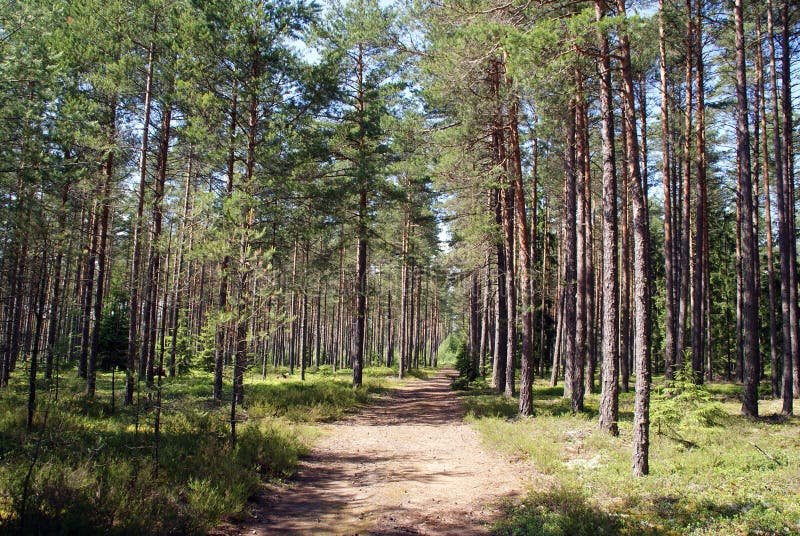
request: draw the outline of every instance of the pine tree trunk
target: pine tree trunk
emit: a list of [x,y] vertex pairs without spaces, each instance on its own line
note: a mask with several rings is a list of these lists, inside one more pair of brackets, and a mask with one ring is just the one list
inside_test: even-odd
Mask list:
[[566,127],[567,137],[565,152],[565,168],[566,202],[564,208],[565,231],[564,242],[564,264],[565,268],[564,289],[565,304],[563,321],[565,332],[565,397],[571,398],[572,413],[582,410],[572,392],[577,374],[577,364],[579,357],[579,349],[577,345],[576,330],[569,328],[577,325],[576,295],[578,291],[577,280],[577,243],[578,239],[576,226],[577,208],[576,146],[576,105],[574,97],[570,103]]
[[155,342],[157,330],[157,310],[159,287],[161,275],[161,261],[160,244],[163,221],[163,201],[168,163],[172,108],[171,104],[163,104],[162,109],[162,116],[159,137],[158,159],[154,189],[154,194],[152,216],[153,226],[148,258],[148,278],[146,286],[144,314],[150,318],[145,324],[144,337],[149,337],[146,355],[142,356],[146,366],[146,384],[152,386],[154,381],[156,368],[155,357]]
[[480,339],[479,349],[480,357],[480,367],[479,374],[484,378],[486,374],[486,357],[489,346],[490,339],[489,334],[491,311],[490,312],[491,298],[491,272],[490,259],[487,254],[484,265],[483,292],[483,299],[481,309],[481,316]]
[[[230,198],[233,193],[234,183],[234,168],[236,160],[235,146],[236,140],[236,132],[238,121],[238,88],[235,83],[232,88],[230,118],[228,133],[227,179],[226,188],[226,198]],[[226,350],[225,341],[226,322],[219,322],[216,328],[215,341],[214,373],[213,388],[213,399],[220,402],[222,398],[223,376]],[[230,256],[226,254],[223,258],[220,267],[220,279],[218,293],[218,311],[225,313],[228,308],[228,276],[230,261]]]
[[[53,283],[53,288],[50,303],[48,332],[46,353],[45,357],[44,378],[49,382],[52,378],[54,355],[58,330],[58,321],[60,312],[61,284],[60,284],[64,251],[64,243],[60,240],[56,244],[57,250],[54,266]],[[66,222],[66,205],[69,199],[69,195],[70,183],[65,183],[62,190],[62,195],[58,218],[58,224],[60,229],[64,229]]]
[[694,381],[702,384],[704,376],[703,372],[704,356],[703,324],[705,300],[704,294],[710,290],[704,288],[704,254],[706,249],[703,240],[705,235],[706,207],[706,150],[705,143],[704,70],[702,44],[702,29],[699,24],[701,16],[703,0],[695,0],[697,12],[696,43],[695,47],[696,57],[696,86],[695,90],[697,111],[696,132],[696,165],[697,169],[696,186],[696,223],[693,264],[692,309],[692,336],[691,340],[692,356],[692,369],[694,373]]
[[783,165],[783,149],[778,99],[776,66],[773,21],[773,9],[771,0],[767,1],[767,19],[768,27],[767,40],[769,51],[771,98],[773,105],[773,144],[775,172],[776,202],[778,213],[778,241],[780,261],[782,330],[783,365],[782,391],[782,414],[792,414],[792,383],[791,378],[792,362],[795,358],[794,349],[794,335],[791,322],[791,286],[790,265],[792,258],[790,251],[792,238],[792,225],[786,203],[786,186]]
[[664,223],[665,279],[665,361],[664,365],[666,382],[670,382],[674,376],[674,365],[676,361],[676,346],[675,291],[675,267],[673,261],[674,256],[672,202],[669,156],[670,139],[669,124],[669,110],[666,57],[665,14],[664,0],[659,0],[659,30],[661,97],[662,143],[662,174],[664,194],[663,199]]
[[[100,189],[101,195],[100,205],[101,211],[99,233],[99,244],[97,254],[97,262],[98,266],[96,292],[94,303],[94,324],[92,332],[91,349],[88,358],[86,372],[86,397],[92,399],[95,394],[97,357],[98,359],[100,327],[102,319],[102,310],[106,281],[107,259],[107,247],[108,243],[111,188],[114,172],[114,150],[110,149],[105,159],[103,173],[102,185]],[[113,146],[116,140],[116,97],[109,104],[108,132],[110,145]]]
[[[151,41],[148,47],[147,74],[145,85],[142,139],[140,147],[139,168],[139,181],[137,197],[137,210],[133,225],[133,248],[129,284],[129,315],[126,382],[124,405],[128,406],[133,404],[134,388],[134,376],[136,365],[137,341],[140,318],[139,289],[141,276],[140,272],[143,225],[144,205],[146,188],[147,164],[151,112],[155,41]],[[154,14],[153,27],[153,35],[157,33],[157,19]]]
[[[765,217],[767,256],[767,267],[769,310],[769,330],[772,398],[777,398],[780,392],[779,381],[779,366],[777,346],[776,300],[777,294],[774,265],[774,246],[772,228],[772,205],[770,187],[769,150],[767,140],[766,84],[764,78],[763,54],[760,46],[756,58],[756,67],[758,82],[758,99],[755,105],[759,107],[761,122],[761,129],[764,139],[761,145],[762,149],[762,167],[764,175]],[[760,15],[756,18],[757,42],[762,43]]]
[[753,229],[751,168],[748,115],[744,33],[743,25],[742,0],[734,0],[734,18],[736,65],[737,123],[737,153],[740,164],[738,178],[741,189],[742,231],[741,235],[742,251],[743,305],[743,329],[744,343],[743,361],[744,383],[742,413],[749,417],[758,417],[758,407],[758,315],[754,268],[754,257],[757,253],[756,242]]
[[629,169],[628,142],[628,133],[623,127],[620,131],[620,139],[622,147],[622,186],[619,190],[620,198],[620,252],[619,263],[620,275],[619,304],[619,370],[621,378],[621,387],[624,392],[629,392],[631,341],[631,255],[630,230],[630,216],[631,212],[629,199],[631,178]]
[[[794,171],[793,138],[793,112],[791,90],[792,83],[791,66],[790,31],[789,10],[789,0],[784,0],[782,4],[782,86],[783,136],[784,164],[783,162],[786,202],[786,208],[788,220],[787,233],[789,259],[789,293],[790,297],[789,318],[791,334],[791,360],[787,356],[786,361],[791,361],[791,367],[793,379],[793,398],[800,398],[800,306],[798,302],[798,285],[796,231]],[[784,366],[785,374],[789,373],[789,368],[785,362]],[[791,414],[790,408],[784,408],[784,413]]]
[[[619,336],[617,228],[617,188],[614,137],[613,100],[611,81],[611,68],[608,37],[601,33],[597,35],[600,52],[599,67],[603,179],[603,262],[602,331],[603,335],[602,352],[602,383],[599,416],[599,422],[601,429],[615,436],[619,434],[618,425],[618,382]],[[596,19],[600,21],[606,16],[607,6],[604,0],[595,0]]]
[[[83,280],[82,298],[81,339],[81,348],[78,366],[78,375],[82,378],[87,378],[87,371],[90,342],[92,307],[92,297],[94,288],[97,246],[97,239],[99,232],[99,202],[97,198],[93,199],[90,215],[90,220],[87,227],[88,233],[87,241],[88,241]],[[19,315],[15,315],[12,334],[16,335],[19,330]],[[12,341],[11,352],[12,359],[16,354],[18,344]],[[100,189],[95,189],[98,197],[102,195]]]
[[[496,244],[498,289],[495,307],[495,326],[492,387],[502,394],[506,391],[506,384],[508,318],[506,281],[507,274],[505,248],[502,243]],[[501,203],[499,193],[495,188],[495,224],[501,226]]]
[[356,319],[354,329],[354,343],[351,358],[353,370],[353,387],[360,387],[362,383],[362,374],[364,354],[364,347],[366,324],[367,260],[367,229],[366,225],[367,211],[367,189],[361,189],[359,196],[359,202],[357,234],[358,238],[356,268]]
[[42,329],[46,295],[47,280],[46,259],[46,254],[43,252],[39,270],[39,275],[36,294],[35,321],[35,331],[32,344],[32,349],[30,357],[29,374],[29,389],[28,396],[26,430],[29,434],[32,431],[34,415],[36,407],[36,383],[39,347]]
[[570,393],[572,400],[571,406],[573,413],[583,410],[584,394],[584,365],[586,360],[588,331],[588,307],[587,298],[588,284],[587,257],[589,253],[587,229],[586,223],[588,202],[586,198],[586,184],[588,180],[584,163],[588,149],[584,134],[588,129],[587,109],[584,92],[584,80],[580,72],[576,71],[578,93],[576,103],[576,159],[575,163],[576,185],[576,280],[577,284],[576,305],[576,352],[574,362],[567,364],[567,370],[571,379]]
[[407,262],[408,250],[410,221],[410,217],[407,213],[405,220],[403,230],[401,260],[402,264],[401,271],[401,287],[400,320],[400,328],[398,340],[400,353],[399,351],[398,375],[400,379],[404,378],[406,364],[408,360],[407,351],[408,315],[409,280],[408,273],[408,260]]
[[690,294],[690,272],[692,261],[690,249],[691,233],[691,145],[692,119],[693,89],[693,78],[692,74],[694,55],[694,32],[692,0],[686,0],[686,23],[687,27],[685,41],[686,54],[685,77],[685,96],[683,150],[682,218],[681,238],[679,307],[677,324],[677,337],[676,346],[678,367],[682,366],[685,355],[687,322]]
[[[633,428],[633,456],[632,469],[634,476],[646,475],[649,471],[649,411],[650,389],[650,341],[649,337],[650,321],[648,268],[649,262],[649,227],[647,219],[646,202],[642,186],[639,162],[639,151],[636,129],[633,82],[631,68],[630,45],[627,33],[623,31],[620,36],[620,46],[622,86],[623,130],[627,130],[628,161],[632,207],[634,243],[634,266],[633,299],[635,320],[634,325],[634,360],[636,372],[636,389]],[[626,17],[624,0],[618,0],[618,16]]]
[[[518,265],[520,272],[520,281],[522,316],[522,341],[519,407],[519,414],[529,416],[533,411],[532,387],[535,370],[532,335],[533,317],[533,305],[531,275],[531,257],[530,232],[526,213],[525,194],[522,179],[521,155],[518,126],[519,104],[515,99],[509,107],[509,131],[511,152],[512,174],[516,220],[517,238]],[[506,83],[511,84],[510,78]]]
[[548,279],[548,265],[547,261],[548,253],[548,239],[545,226],[549,219],[549,207],[545,202],[545,215],[543,227],[542,252],[542,275],[540,284],[541,292],[540,312],[539,353],[539,374],[544,379],[545,371],[546,341],[545,319],[546,315],[546,302],[547,294],[546,287]]

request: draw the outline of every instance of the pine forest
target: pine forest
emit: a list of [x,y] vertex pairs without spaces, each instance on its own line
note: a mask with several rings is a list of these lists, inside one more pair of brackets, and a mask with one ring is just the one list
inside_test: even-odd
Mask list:
[[790,0],[0,0],[0,534],[138,534],[715,535],[800,535],[800,344],[797,190],[800,166],[800,5]]

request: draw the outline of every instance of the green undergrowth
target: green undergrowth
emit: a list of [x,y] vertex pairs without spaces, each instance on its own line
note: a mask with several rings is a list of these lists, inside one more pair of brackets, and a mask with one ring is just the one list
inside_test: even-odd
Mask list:
[[[27,377],[15,374],[0,398],[0,534],[203,534],[226,517],[237,516],[265,480],[282,479],[292,474],[300,456],[306,453],[318,432],[310,424],[335,420],[363,405],[397,383],[395,370],[384,368],[365,368],[363,388],[354,390],[350,385],[352,370],[335,371],[324,367],[308,372],[304,383],[284,370],[271,370],[265,379],[255,375],[246,377],[244,408],[237,412],[237,446],[230,447],[230,401],[211,402],[212,375],[195,371],[164,382],[158,457],[156,464],[155,412],[157,392],[142,384],[133,407],[122,407],[124,378],[118,374],[114,385],[115,404],[112,412],[112,374],[99,374],[95,401],[84,400],[81,383],[69,371],[62,374],[57,398],[41,383],[34,428],[26,434]],[[230,397],[230,383],[225,384],[225,395]]]
[[[490,446],[518,459],[527,459],[538,474],[535,489],[520,503],[505,503],[502,518],[493,528],[495,535],[585,535],[602,534],[625,535],[800,535],[800,420],[769,417],[754,421],[739,416],[741,387],[731,384],[713,384],[696,392],[686,384],[683,391],[655,389],[651,411],[659,424],[651,423],[650,476],[638,479],[631,476],[633,391],[620,394],[620,437],[613,438],[599,431],[597,424],[599,394],[587,395],[585,412],[572,416],[568,400],[561,398],[562,388],[538,383],[534,388],[534,417],[516,418],[517,400],[496,395],[481,379],[462,394],[467,410],[467,418]],[[761,415],[773,415],[780,411],[780,400],[760,400]],[[654,386],[663,385],[663,378],[654,378]]]

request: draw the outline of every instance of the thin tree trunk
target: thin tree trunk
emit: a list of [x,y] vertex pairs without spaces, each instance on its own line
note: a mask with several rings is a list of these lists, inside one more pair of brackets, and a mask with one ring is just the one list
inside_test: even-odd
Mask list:
[[665,379],[667,383],[673,379],[674,367],[676,360],[676,331],[675,306],[675,267],[673,263],[674,251],[672,220],[672,199],[669,157],[670,137],[666,58],[665,15],[664,0],[659,0],[659,36],[660,58],[659,68],[661,83],[662,156],[662,173],[664,194],[663,199],[664,223],[665,281]]
[[[99,338],[106,279],[107,261],[107,246],[108,242],[111,188],[114,172],[114,152],[111,148],[106,156],[104,164],[100,203],[101,211],[99,233],[99,248],[97,252],[98,273],[97,277],[96,294],[94,302],[94,324],[92,333],[91,350],[87,363],[86,397],[91,399],[95,396],[96,370],[100,339]],[[116,97],[109,104],[110,117],[107,124],[110,146],[116,142]]]
[[[230,115],[228,131],[227,180],[226,189],[226,198],[230,198],[233,193],[234,183],[234,168],[236,160],[235,148],[238,119],[238,89],[235,83],[232,88]],[[215,341],[214,375],[213,386],[213,398],[219,402],[222,398],[223,377],[225,357],[225,333],[227,326],[227,322],[219,322],[216,328]],[[225,254],[220,265],[220,280],[218,294],[218,309],[222,314],[228,310],[228,274],[230,262],[230,255]]]
[[26,430],[29,434],[32,431],[34,415],[36,407],[36,382],[39,348],[39,344],[41,336],[46,295],[47,280],[46,259],[46,243],[39,269],[38,287],[35,311],[35,331],[32,343],[32,349],[30,358],[29,373],[29,389],[28,396]]
[[[545,323],[546,311],[546,298],[547,296],[546,287],[548,279],[548,263],[547,265],[548,250],[547,246],[549,241],[546,232],[543,232],[542,247],[542,275],[540,284],[541,288],[540,319],[539,348],[539,373],[540,377],[544,378],[545,371],[546,339]],[[546,231],[545,225],[549,220],[549,207],[545,202],[545,217],[542,231]]]
[[[129,315],[126,382],[124,405],[128,406],[133,404],[134,388],[134,372],[136,367],[137,341],[140,318],[139,292],[141,255],[142,242],[144,205],[147,178],[147,162],[151,113],[152,92],[154,64],[154,54],[155,42],[151,40],[148,49],[147,75],[145,86],[142,139],[140,148],[139,169],[139,181],[137,197],[137,210],[133,225],[133,248],[129,284]],[[157,15],[153,16],[153,36],[157,31]]]
[[367,211],[367,189],[361,189],[359,196],[359,204],[357,232],[358,238],[356,265],[356,315],[353,351],[351,355],[351,360],[353,368],[353,387],[360,387],[362,383],[362,374],[364,354],[364,347],[366,324],[367,260],[367,229],[366,225]]
[[577,236],[576,221],[577,213],[576,140],[576,105],[574,97],[570,102],[567,123],[567,140],[565,152],[565,169],[566,201],[564,209],[565,230],[564,243],[564,264],[565,268],[564,291],[565,301],[563,322],[566,330],[565,361],[565,397],[569,388],[569,395],[573,414],[580,410],[576,398],[571,391],[575,387],[576,366],[579,356],[575,330],[568,328],[577,325],[576,295],[578,290],[577,283]]
[[[509,109],[509,129],[511,152],[512,172],[518,246],[518,264],[521,276],[520,281],[522,312],[522,342],[519,411],[521,415],[531,415],[533,411],[532,387],[535,370],[532,335],[533,316],[532,312],[533,304],[531,292],[531,257],[530,232],[527,220],[524,187],[522,181],[521,151],[519,141],[518,122],[519,106],[515,99]],[[510,85],[510,80],[506,81]]]
[[[764,208],[766,233],[768,290],[769,302],[769,330],[772,398],[779,398],[779,366],[777,346],[776,299],[777,294],[774,265],[774,246],[772,228],[772,205],[770,187],[769,150],[767,140],[766,84],[764,78],[763,54],[760,46],[756,58],[756,74],[758,81],[758,99],[756,105],[760,108],[761,128],[764,138],[762,145],[762,165],[764,176],[764,186],[765,204]],[[757,42],[762,43],[760,16],[756,18]]]
[[408,260],[407,262],[408,251],[410,220],[410,216],[406,214],[403,230],[401,260],[402,264],[401,269],[400,324],[400,328],[398,340],[399,346],[399,360],[398,375],[400,379],[403,379],[408,358],[407,353],[408,311],[408,295],[409,291],[408,270]]
[[620,276],[619,303],[619,368],[621,379],[621,387],[624,392],[629,392],[631,340],[631,256],[630,233],[630,216],[631,212],[629,199],[631,178],[630,174],[628,150],[628,132],[623,128],[620,132],[620,139],[622,147],[622,187],[619,192],[621,205],[620,210],[620,253],[619,262]]
[[691,233],[691,144],[693,89],[693,78],[692,74],[694,55],[694,32],[692,0],[686,0],[686,21],[687,27],[685,41],[686,52],[685,79],[685,99],[684,122],[683,153],[682,217],[681,237],[680,278],[679,304],[676,347],[677,355],[677,365],[682,366],[685,355],[687,321],[689,305],[690,273],[692,262],[690,249]]
[[576,142],[575,146],[576,160],[575,166],[576,182],[576,280],[577,284],[576,305],[576,326],[575,330],[576,344],[575,362],[567,363],[567,371],[571,379],[570,392],[572,401],[571,405],[573,413],[583,410],[584,394],[584,364],[586,359],[588,331],[587,327],[588,313],[587,292],[588,288],[587,257],[589,250],[587,243],[587,237],[586,214],[588,203],[585,197],[587,188],[585,184],[588,180],[584,163],[588,149],[584,133],[588,128],[587,110],[584,92],[584,80],[581,74],[576,71],[578,93],[576,103]]
[[157,309],[161,264],[160,241],[162,232],[163,214],[163,201],[168,162],[172,107],[171,104],[164,104],[162,108],[162,115],[159,138],[159,147],[152,215],[153,227],[148,258],[148,277],[145,294],[146,293],[144,314],[150,316],[150,320],[145,324],[144,337],[149,337],[146,356],[142,356],[146,364],[146,379],[147,385],[153,385],[155,374],[155,341],[157,329]]
[[[60,295],[61,288],[60,284],[62,267],[64,252],[64,245],[62,240],[58,240],[56,245],[57,249],[56,257],[54,265],[53,288],[50,302],[49,319],[46,354],[45,358],[44,377],[49,383],[52,378],[52,375],[55,349],[58,330],[59,309],[61,294]],[[60,229],[64,229],[66,217],[66,206],[68,199],[70,183],[65,183],[62,190],[62,194],[61,205],[59,210],[58,223]]]
[[701,17],[703,0],[696,0],[697,17],[696,42],[695,50],[696,54],[696,102],[697,110],[696,133],[696,165],[697,169],[696,186],[696,223],[693,264],[692,311],[692,336],[691,340],[692,354],[692,369],[694,373],[694,382],[703,383],[703,367],[704,363],[703,316],[705,301],[704,294],[710,290],[703,287],[705,258],[704,253],[706,249],[703,240],[705,235],[706,207],[706,163],[704,89],[704,69],[702,43],[702,29],[699,24]]
[[[96,258],[97,252],[97,239],[99,232],[99,201],[96,197],[93,202],[88,227],[88,251],[85,261],[82,295],[82,314],[81,349],[78,366],[78,375],[83,378],[87,377],[88,358],[90,343],[92,304],[92,291],[94,287]],[[19,330],[19,314],[16,314],[12,334],[16,335]],[[12,359],[16,354],[16,344],[12,341],[11,352]],[[102,195],[100,191],[96,191],[96,195]]]
[[[789,9],[789,0],[784,0],[782,4],[782,20],[783,28],[781,36],[782,44],[782,96],[781,100],[783,115],[784,181],[786,185],[785,192],[787,200],[788,231],[789,273],[789,289],[790,299],[789,318],[791,334],[791,355],[793,383],[793,398],[800,398],[800,306],[798,302],[798,284],[795,205],[794,180],[793,129],[793,111],[791,91],[792,84]],[[784,368],[787,374],[789,369],[785,363]]]
[[491,271],[490,260],[487,254],[484,266],[484,283],[482,307],[479,350],[480,356],[480,375],[485,378],[486,372],[486,356],[489,343],[489,331],[491,314],[490,309],[491,299],[490,301],[491,285]]
[[787,204],[786,186],[783,167],[783,148],[781,134],[781,125],[778,101],[776,62],[775,56],[772,2],[768,0],[767,5],[768,41],[773,111],[773,139],[775,167],[776,198],[778,211],[778,236],[780,260],[781,284],[782,331],[783,365],[781,386],[782,400],[782,414],[791,415],[793,411],[793,395],[792,362],[797,357],[794,353],[794,335],[791,322],[791,271],[789,266],[792,261],[791,244],[793,227]]

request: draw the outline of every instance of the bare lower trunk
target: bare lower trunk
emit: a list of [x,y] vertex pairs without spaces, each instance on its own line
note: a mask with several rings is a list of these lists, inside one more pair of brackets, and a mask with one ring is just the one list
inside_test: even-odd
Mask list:
[[[635,321],[634,328],[634,359],[636,371],[636,390],[633,427],[633,452],[632,469],[634,476],[646,475],[649,471],[649,410],[650,388],[650,342],[649,338],[650,322],[648,269],[649,259],[649,232],[646,207],[646,201],[642,187],[634,107],[634,96],[630,57],[630,45],[627,33],[623,32],[620,36],[623,118],[623,129],[627,131],[628,163],[630,174],[630,190],[632,199],[634,242],[634,274],[633,297]],[[625,16],[625,2],[620,0],[617,5],[619,16]]]
[[[577,343],[575,330],[569,327],[577,325],[576,297],[577,289],[577,233],[576,224],[577,204],[576,163],[576,108],[574,98],[570,104],[567,120],[567,140],[565,152],[565,169],[566,201],[564,209],[565,230],[564,243],[564,262],[565,268],[564,291],[565,300],[563,321],[566,339],[564,360],[565,364],[565,397],[569,389],[574,386],[579,349]],[[569,395],[572,401],[571,405],[573,413],[579,411],[580,407],[576,405],[576,400],[570,390]]]
[[[86,398],[93,398],[95,394],[97,359],[98,359],[103,302],[106,282],[107,258],[107,250],[109,226],[111,187],[114,171],[114,153],[111,149],[105,159],[103,174],[103,180],[100,192],[101,197],[100,204],[100,210],[99,243],[97,253],[97,262],[98,266],[96,292],[94,303],[94,324],[92,332],[91,350],[88,356],[86,374]],[[116,141],[116,99],[112,99],[109,105],[110,116],[107,125],[111,145]]]
[[533,352],[532,331],[533,318],[532,309],[531,281],[530,234],[526,213],[524,187],[522,181],[522,169],[518,127],[517,129],[518,104],[515,100],[510,107],[509,114],[509,128],[512,157],[512,174],[516,220],[518,264],[520,272],[520,283],[522,314],[522,341],[519,410],[520,415],[531,415],[533,411],[532,402],[532,390],[535,367]]
[[[759,48],[756,58],[757,76],[759,89],[758,93],[759,97],[757,104],[760,110],[761,124],[764,139],[761,145],[762,149],[762,166],[764,177],[764,185],[765,205],[764,210],[766,234],[768,294],[769,302],[769,329],[771,373],[770,378],[773,398],[778,398],[780,389],[779,384],[778,354],[777,347],[777,324],[776,320],[777,294],[774,265],[774,245],[772,229],[772,205],[770,187],[769,150],[767,140],[767,120],[766,101],[763,59],[763,54]],[[760,18],[756,18],[758,42],[762,41]]]
[[778,210],[778,237],[780,257],[782,332],[783,366],[781,387],[782,397],[782,414],[791,415],[793,411],[793,388],[792,375],[793,347],[792,343],[793,333],[791,326],[791,296],[790,291],[791,281],[789,265],[791,261],[791,224],[787,206],[786,186],[783,168],[783,147],[779,125],[780,121],[778,102],[777,81],[772,7],[772,3],[768,0],[767,5],[768,41],[773,110],[773,144],[775,156],[775,168],[776,202]]
[[353,386],[359,388],[362,384],[362,377],[364,361],[364,348],[366,325],[367,259],[367,229],[366,225],[367,197],[367,189],[362,189],[360,193],[359,207],[358,238],[356,265],[356,314],[354,330],[354,343],[351,358],[353,370]]
[[748,117],[746,73],[745,50],[742,7],[742,0],[735,0],[734,7],[736,64],[737,124],[737,153],[740,164],[738,180],[741,187],[742,227],[742,275],[743,281],[744,381],[742,413],[750,417],[758,417],[758,326],[758,316],[754,268],[754,257],[757,253],[756,244],[753,229],[751,168]]
[[[791,334],[791,360],[787,357],[786,361],[790,360],[793,379],[793,398],[800,398],[800,311],[798,301],[798,282],[797,261],[795,201],[793,139],[793,112],[791,89],[792,84],[789,9],[789,0],[783,0],[782,5],[782,20],[783,28],[781,36],[782,46],[782,94],[784,158],[784,179],[786,187],[788,225],[789,265],[789,289],[790,299],[789,318]],[[784,366],[785,374],[788,374],[789,367],[785,362]],[[791,413],[791,408],[784,408],[784,412]]]
[[[705,115],[704,111],[704,70],[702,46],[702,28],[698,25],[696,29],[696,95],[697,111],[696,134],[696,164],[697,168],[696,189],[696,227],[694,247],[693,269],[692,304],[692,336],[691,340],[692,354],[692,368],[696,382],[702,383],[703,379],[704,352],[703,327],[703,311],[705,304],[704,294],[710,290],[704,288],[704,254],[706,249],[703,240],[705,235],[706,181]],[[702,0],[697,0],[698,24],[702,7]]]
[[682,365],[685,356],[687,320],[688,315],[690,294],[690,273],[692,262],[690,249],[691,233],[691,141],[692,123],[693,81],[692,70],[693,66],[694,32],[692,0],[686,0],[686,19],[687,27],[685,39],[686,54],[685,77],[685,91],[683,157],[682,212],[681,240],[679,305],[676,348],[678,366]]
[[[600,51],[599,65],[603,175],[603,264],[602,331],[603,335],[602,352],[602,380],[599,419],[600,428],[612,435],[618,435],[618,369],[619,349],[618,344],[619,330],[617,246],[617,187],[614,142],[613,100],[611,86],[611,70],[608,37],[599,33],[598,40]],[[607,6],[604,0],[595,0],[596,20],[601,21],[606,15]]]

